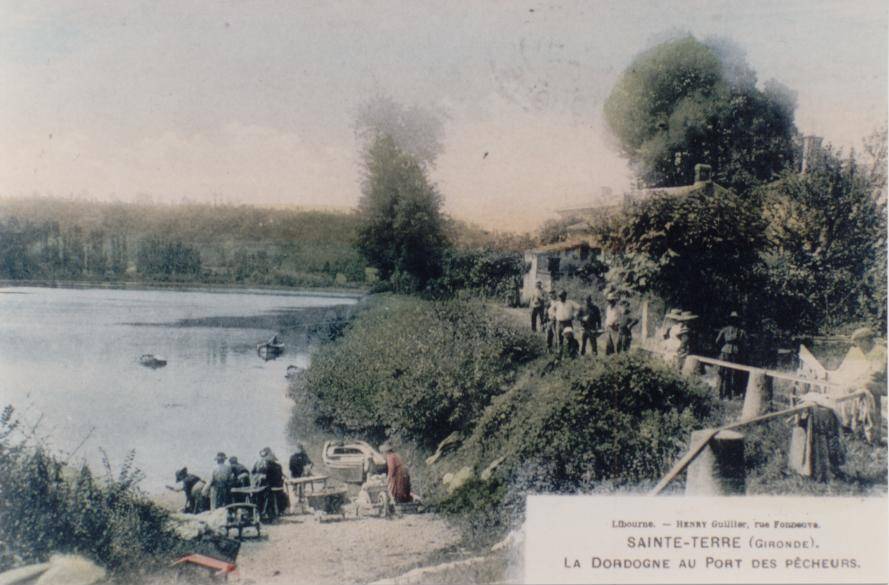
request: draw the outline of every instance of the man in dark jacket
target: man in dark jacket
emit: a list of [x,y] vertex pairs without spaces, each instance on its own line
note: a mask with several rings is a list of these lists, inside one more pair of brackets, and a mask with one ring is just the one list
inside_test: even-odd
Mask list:
[[[716,345],[720,347],[720,360],[736,363],[740,362],[746,343],[746,333],[740,326],[740,317],[736,311],[732,311],[728,318],[729,324],[721,329],[717,336]],[[742,386],[744,377],[741,371],[721,366],[718,370],[718,389],[720,398],[733,398],[743,393]]]
[[313,464],[308,456],[302,443],[296,443],[295,452],[290,456],[289,464],[290,474],[292,478],[296,479],[308,474]]
[[585,306],[581,317],[582,333],[580,348],[580,354],[585,356],[587,343],[590,345],[590,350],[592,355],[597,355],[598,351],[597,340],[601,326],[601,313],[599,309],[593,302],[592,296],[588,295],[585,300]]

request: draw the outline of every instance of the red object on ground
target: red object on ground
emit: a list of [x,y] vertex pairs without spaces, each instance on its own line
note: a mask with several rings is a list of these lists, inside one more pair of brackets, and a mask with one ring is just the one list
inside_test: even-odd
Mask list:
[[172,566],[183,564],[194,564],[212,570],[216,571],[215,576],[227,575],[236,571],[238,567],[234,564],[211,557],[199,554],[190,554],[179,559],[172,564]]

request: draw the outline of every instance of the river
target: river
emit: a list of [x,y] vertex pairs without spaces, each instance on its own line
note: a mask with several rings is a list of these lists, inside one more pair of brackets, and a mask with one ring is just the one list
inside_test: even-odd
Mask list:
[[[154,494],[173,482],[174,469],[185,466],[203,476],[211,470],[217,450],[238,456],[249,468],[261,448],[269,445],[283,462],[290,449],[286,429],[293,405],[287,395],[286,369],[290,364],[306,368],[314,343],[313,327],[338,319],[358,300],[354,296],[258,291],[184,291],[0,287],[0,405],[13,404],[26,424],[36,425],[50,448],[74,461],[84,460],[97,472],[102,472],[103,450],[116,472],[130,450],[135,450],[135,465],[146,475],[141,487]],[[257,356],[256,343],[279,333],[288,347],[280,358],[266,361]],[[161,355],[169,361],[165,367],[150,370],[137,359],[147,353]]]

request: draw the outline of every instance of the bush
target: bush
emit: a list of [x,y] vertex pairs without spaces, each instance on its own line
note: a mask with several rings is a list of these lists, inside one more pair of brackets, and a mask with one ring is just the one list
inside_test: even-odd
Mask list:
[[517,366],[542,354],[542,342],[478,301],[427,301],[405,297],[384,295],[370,299],[341,337],[322,347],[314,358],[305,378],[305,391],[313,398],[317,417],[322,425],[375,438],[398,434],[426,446],[433,446],[452,431],[470,426],[492,397],[504,391],[513,382]]
[[685,448],[691,433],[711,411],[713,405],[706,387],[688,381],[666,366],[639,355],[623,354],[602,359],[572,361],[542,376],[529,377],[508,394],[499,397],[480,420],[471,441],[478,445],[481,458],[488,461],[501,456],[506,458],[500,470],[514,479],[520,476],[528,488],[543,487],[546,491],[567,492],[589,489],[606,480],[617,486],[657,480]]
[[499,252],[483,250],[449,250],[444,259],[442,275],[429,283],[428,288],[434,298],[450,298],[460,295],[468,295],[508,302],[512,302],[524,271],[524,262],[521,254],[514,252]]
[[73,468],[39,447],[33,447],[22,441],[14,442],[18,427],[12,406],[7,406],[0,415],[0,561],[0,572],[21,565],[45,561],[51,554],[60,552],[82,554],[113,571],[141,571],[153,558],[166,557],[180,545],[181,541],[164,527],[168,517],[168,513],[147,500],[135,487],[142,475],[132,467],[132,456],[126,461],[117,477],[113,477],[109,467],[107,477],[102,481],[95,479],[88,467]]

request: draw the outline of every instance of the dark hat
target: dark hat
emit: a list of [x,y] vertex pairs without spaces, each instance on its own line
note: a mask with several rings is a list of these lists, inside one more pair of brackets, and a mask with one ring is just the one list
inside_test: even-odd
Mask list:
[[568,294],[566,290],[561,290],[558,296],[561,298],[563,297],[567,297]]
[[233,464],[237,464],[238,463],[238,459],[236,456],[233,456],[229,457],[229,463]]
[[188,473],[187,467],[183,467],[175,472],[175,478],[176,482],[184,480]]
[[218,452],[215,459],[220,460],[220,459],[225,460],[226,458],[226,454],[223,452]]

